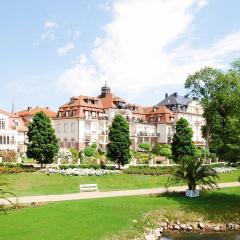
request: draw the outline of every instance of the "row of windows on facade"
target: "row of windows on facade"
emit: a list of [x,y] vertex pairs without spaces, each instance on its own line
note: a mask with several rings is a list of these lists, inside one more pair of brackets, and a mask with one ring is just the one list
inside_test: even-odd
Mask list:
[[[63,125],[63,129],[64,133],[68,133],[69,129],[69,126],[71,126],[71,131],[72,133],[76,131],[76,127],[75,125],[77,124],[73,123],[64,123]],[[57,124],[57,133],[61,133],[61,124],[59,124],[61,123]],[[105,127],[104,129],[104,125],[100,124],[99,123],[98,128],[100,131],[104,131]],[[97,125],[95,124],[92,125],[92,130],[95,131],[97,130]],[[86,130],[90,130],[90,125],[88,124],[86,124],[85,128]]]
[[10,145],[15,144],[15,140],[14,136],[4,136],[0,135],[0,144],[6,145],[7,143],[7,145],[12,144]]
[[[2,130],[6,129],[6,120],[2,118],[0,120],[0,129],[4,129]],[[18,127],[19,125],[19,120],[16,119],[14,122],[15,127]]]

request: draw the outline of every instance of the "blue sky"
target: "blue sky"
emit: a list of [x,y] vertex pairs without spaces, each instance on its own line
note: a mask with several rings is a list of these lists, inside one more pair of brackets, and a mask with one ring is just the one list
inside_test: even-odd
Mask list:
[[105,0],[31,1],[9,1],[1,2],[0,15],[0,30],[1,34],[0,43],[0,107],[10,111],[13,99],[17,110],[30,106],[49,106],[55,110],[73,95],[96,95],[106,80],[112,88],[113,92],[135,103],[146,105],[152,105],[160,101],[163,97],[165,92],[172,92],[177,91],[184,94],[183,85],[187,75],[204,66],[209,65],[222,69],[226,69],[229,63],[235,58],[240,57],[240,1],[236,0],[136,0]]

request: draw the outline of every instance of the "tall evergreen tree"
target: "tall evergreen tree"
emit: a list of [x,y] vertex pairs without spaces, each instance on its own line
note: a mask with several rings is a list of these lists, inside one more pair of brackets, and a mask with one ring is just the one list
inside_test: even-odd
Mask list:
[[128,163],[130,158],[130,147],[131,143],[129,130],[129,126],[125,119],[120,115],[116,115],[113,121],[108,134],[109,142],[107,146],[107,157],[111,159],[112,161],[117,163],[119,168],[120,168],[120,166]]
[[172,146],[172,156],[174,161],[177,162],[178,162],[186,156],[194,156],[195,154],[195,145],[194,145],[192,140],[193,134],[192,130],[187,120],[183,118],[180,118],[176,125],[176,131],[173,137]]
[[43,164],[45,164],[52,163],[54,158],[58,153],[59,149],[58,141],[54,130],[52,126],[51,120],[47,117],[45,113],[41,112],[39,112],[33,117],[33,121],[28,125],[28,130],[27,134],[29,143],[27,145],[27,155],[29,158],[33,158],[37,160],[37,162],[41,164],[41,168]]

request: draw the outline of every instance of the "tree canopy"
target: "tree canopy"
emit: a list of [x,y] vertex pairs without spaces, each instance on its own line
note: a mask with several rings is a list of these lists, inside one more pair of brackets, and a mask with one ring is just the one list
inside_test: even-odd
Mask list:
[[240,161],[240,97],[240,60],[238,59],[231,64],[231,68],[227,72],[222,72],[216,69],[207,67],[189,76],[186,81],[185,86],[190,92],[192,96],[197,96],[202,104],[204,111],[203,115],[206,120],[206,124],[203,130],[203,134],[209,144],[210,150],[216,153],[220,158],[220,159],[228,161],[232,163],[236,163]]
[[41,167],[44,164],[52,163],[54,159],[54,157],[58,154],[59,148],[58,141],[50,119],[47,117],[45,113],[41,112],[38,113],[34,115],[32,122],[28,125],[28,130],[27,134],[28,138],[27,151],[27,155],[29,158],[33,158],[38,161],[37,162],[41,164]]
[[120,115],[116,115],[113,120],[112,125],[109,130],[108,139],[109,137],[109,142],[107,146],[107,157],[114,162],[118,163],[119,168],[120,166],[128,163],[130,158],[130,147],[131,143],[129,130],[129,126],[125,119]]

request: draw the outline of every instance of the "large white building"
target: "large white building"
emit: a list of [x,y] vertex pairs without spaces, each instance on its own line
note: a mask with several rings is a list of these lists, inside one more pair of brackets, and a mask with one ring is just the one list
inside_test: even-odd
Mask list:
[[11,113],[5,111],[0,109],[0,150],[12,150],[19,153],[22,153],[26,151],[26,148],[25,141],[27,129],[22,119],[19,115]]
[[205,123],[205,121],[203,117],[203,109],[200,103],[195,98],[193,99],[189,98],[188,95],[182,96],[178,95],[178,93],[176,92],[170,95],[166,94],[165,95],[165,99],[161,101],[158,105],[159,106],[166,106],[167,108],[175,113],[175,119],[174,121],[176,122],[182,117],[186,119],[189,123],[193,131],[193,141],[196,145],[201,146],[205,146],[206,143],[204,138],[203,138],[201,129],[202,127]]
[[133,149],[137,149],[139,143],[149,143],[153,144],[157,142],[164,143],[170,143],[174,130],[174,124],[175,114],[164,106],[143,107],[139,105],[132,104],[119,97],[113,95],[109,87],[105,85],[102,89],[101,93],[98,97],[80,96],[72,97],[69,102],[60,107],[58,111],[57,116],[53,121],[56,133],[60,141],[61,147],[65,148],[74,147],[80,150],[93,143],[97,143],[99,147],[105,149],[106,145],[108,141],[107,136],[108,129],[111,124],[112,120],[116,114],[120,114],[125,117],[129,123],[131,140]]

